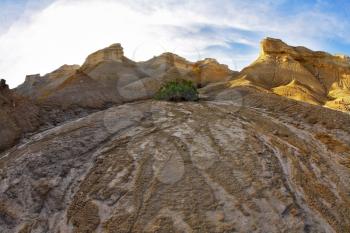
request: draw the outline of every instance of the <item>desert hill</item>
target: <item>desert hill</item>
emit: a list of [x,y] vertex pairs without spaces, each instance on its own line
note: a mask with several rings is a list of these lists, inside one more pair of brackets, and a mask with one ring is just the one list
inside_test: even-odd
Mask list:
[[[156,232],[215,233],[239,232],[243,233],[280,232],[315,233],[350,233],[350,116],[348,112],[349,62],[347,57],[312,51],[306,48],[289,46],[279,40],[267,38],[262,43],[261,55],[254,63],[238,73],[212,59],[192,62],[172,53],[165,53],[143,62],[135,62],[125,57],[120,44],[115,44],[89,55],[82,65],[65,65],[44,76],[37,75],[27,76],[24,84],[11,91],[3,80],[0,85],[0,233],[152,233]],[[163,83],[179,78],[192,80],[200,89],[201,97],[198,102],[171,102],[152,100],[152,96]]]

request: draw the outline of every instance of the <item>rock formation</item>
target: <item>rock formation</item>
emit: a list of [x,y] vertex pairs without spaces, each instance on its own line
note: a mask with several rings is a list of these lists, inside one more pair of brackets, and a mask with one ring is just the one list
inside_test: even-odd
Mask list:
[[22,98],[12,91],[8,87],[5,80],[1,79],[0,84],[0,152],[12,145],[25,133],[33,131],[38,128],[39,122],[39,110],[34,104],[29,101]]
[[[263,41],[260,57],[254,63],[237,74],[213,59],[192,62],[171,53],[166,53],[144,62],[135,62],[125,57],[119,43],[91,54],[82,66],[64,66],[44,76],[36,75],[28,76],[24,84],[11,91],[4,80],[0,82],[0,233],[117,233],[159,232],[218,233],[237,232],[248,233],[269,232],[350,233],[350,114],[328,108],[347,111],[349,101],[349,59],[344,56],[335,56],[322,52],[315,52],[302,47],[291,47],[279,40],[269,38]],[[192,80],[200,87],[201,98],[199,102],[170,103],[149,99],[162,83],[179,77]]]
[[345,56],[334,56],[324,52],[318,52],[312,51],[304,47],[292,47],[277,39],[267,38],[261,42],[261,52],[259,57],[253,64],[242,70],[237,80],[232,82],[231,86],[247,85],[265,89],[277,94],[290,98],[343,111],[350,111],[350,101],[349,97],[350,91],[350,65],[349,58]]
[[41,99],[47,96],[52,92],[70,77],[76,73],[80,66],[76,65],[64,65],[56,70],[42,77],[38,74],[31,75],[27,75],[24,83],[16,88],[16,92],[29,98],[36,100]]
[[152,97],[164,82],[180,78],[191,80],[201,86],[203,86],[213,82],[226,81],[232,78],[236,73],[231,71],[226,65],[222,65],[213,59],[206,59],[196,63],[190,62],[180,56],[170,53],[165,53],[146,62],[135,62],[124,56],[123,49],[120,44],[114,44],[89,55],[82,66],[75,65],[71,66],[65,65],[55,71],[44,76],[36,75],[27,76],[26,81],[22,85],[17,88],[17,92],[22,95],[26,96],[42,104],[48,105],[56,105],[63,108],[73,108],[77,106],[85,108],[89,108],[100,109],[109,104],[118,104]]
[[83,68],[85,67],[89,67],[94,66],[102,62],[109,61],[122,62],[124,57],[124,53],[121,44],[117,43],[108,47],[95,52],[88,56],[83,66]]
[[227,81],[238,75],[238,72],[232,71],[229,69],[227,65],[224,65],[217,62],[217,60],[210,58],[206,58],[206,59],[199,61],[195,63],[195,67],[194,69],[198,76],[199,82],[200,83],[202,87],[206,85],[211,83]]

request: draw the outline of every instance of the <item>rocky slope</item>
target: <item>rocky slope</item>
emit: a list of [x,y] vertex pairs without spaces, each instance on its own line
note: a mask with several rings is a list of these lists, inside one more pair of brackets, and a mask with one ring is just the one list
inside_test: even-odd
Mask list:
[[[45,76],[36,75],[27,77],[26,82],[15,90],[9,90],[4,80],[0,85],[0,233],[122,233],[139,232],[242,233],[281,232],[350,233],[350,115],[324,106],[346,111],[349,86],[348,73],[349,62],[346,57],[338,57],[300,47],[291,47],[276,39],[267,39],[262,42],[262,51],[258,60],[237,75],[211,58],[193,63],[174,54],[166,53],[144,62],[135,62],[125,57],[119,43],[90,54],[83,65],[64,66]],[[197,102],[175,103],[157,101],[149,99],[162,83],[179,77],[192,80],[200,86],[201,100]]]
[[244,85],[255,86],[259,88],[263,88],[279,95],[294,99],[343,111],[350,111],[350,59],[345,56],[334,56],[324,52],[318,52],[312,51],[304,47],[292,47],[277,39],[267,38],[261,42],[261,52],[259,57],[253,64],[242,70],[238,79],[232,82],[230,86],[237,86]]
[[0,231],[6,233],[50,232],[54,233],[85,232],[263,232],[338,232],[346,233],[350,231],[350,120],[348,115],[323,108],[289,100],[270,94],[264,94],[248,88],[239,88],[210,93],[207,100],[196,103],[169,103],[148,100],[111,108],[31,136],[15,147],[1,154],[0,165]]

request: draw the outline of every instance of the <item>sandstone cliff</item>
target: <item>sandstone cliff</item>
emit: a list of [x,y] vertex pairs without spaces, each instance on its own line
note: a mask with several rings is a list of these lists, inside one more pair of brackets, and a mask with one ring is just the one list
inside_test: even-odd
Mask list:
[[304,47],[292,47],[277,39],[267,38],[261,42],[261,50],[259,58],[252,64],[240,72],[239,78],[231,83],[232,86],[247,85],[263,88],[272,92],[289,98],[327,107],[343,111],[350,111],[350,101],[349,97],[350,91],[350,65],[349,58],[345,56],[334,56],[324,52],[318,52],[312,51]]
[[40,104],[53,104],[63,108],[73,108],[76,106],[87,108],[91,108],[100,109],[109,104],[118,104],[152,97],[164,82],[180,78],[192,80],[199,85],[203,86],[209,83],[220,81],[226,81],[232,78],[236,73],[231,71],[226,65],[219,64],[215,59],[207,59],[194,63],[172,53],[165,53],[148,61],[142,62],[135,62],[124,56],[123,49],[120,44],[113,44],[113,45],[93,53],[87,57],[83,65],[80,67],[76,65],[71,66],[65,65],[55,71],[44,76],[36,75],[27,76],[26,81],[15,90],[20,94],[26,96],[36,101]]
[[88,56],[83,66],[83,68],[87,68],[93,66],[94,66],[102,62],[108,61],[123,62],[124,54],[121,44],[117,43],[110,46],[101,50],[95,52]]

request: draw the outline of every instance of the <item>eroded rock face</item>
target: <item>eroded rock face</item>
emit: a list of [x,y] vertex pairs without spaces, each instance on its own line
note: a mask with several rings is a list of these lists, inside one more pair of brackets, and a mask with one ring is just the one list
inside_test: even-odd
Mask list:
[[194,63],[187,60],[175,54],[169,53],[165,53],[146,62],[135,62],[124,56],[123,49],[120,44],[113,44],[113,45],[95,52],[88,56],[85,62],[81,67],[77,65],[65,65],[54,71],[42,77],[39,75],[33,75],[27,76],[26,81],[15,90],[19,93],[37,102],[41,105],[54,105],[66,109],[71,109],[76,107],[100,109],[111,104],[118,104],[143,99],[151,98],[165,82],[177,79],[188,79],[201,86],[214,82],[225,81],[232,78],[235,73],[229,70],[227,66],[220,64],[215,59],[207,59]]
[[2,151],[15,143],[24,133],[34,131],[39,125],[39,109],[31,102],[22,98],[15,93],[11,90],[9,88],[5,80],[1,79],[0,84],[0,151]]
[[43,76],[39,74],[27,75],[24,83],[17,87],[15,90],[17,93],[33,100],[37,100],[44,99],[57,89],[63,83],[70,77],[75,74],[80,67],[79,65],[63,65],[54,71]]
[[233,86],[246,85],[256,86],[286,97],[318,105],[321,105],[335,109],[345,111],[349,111],[350,101],[349,97],[350,91],[350,64],[349,59],[345,56],[334,56],[324,52],[318,52],[312,51],[304,47],[292,47],[277,39],[267,38],[261,42],[261,52],[259,57],[254,63],[243,70],[240,74],[239,79],[232,83]]
[[180,78],[187,79],[192,81],[200,86],[204,86],[210,83],[220,82],[229,80],[233,78],[237,73],[229,69],[227,65],[222,64],[218,63],[215,59],[209,58],[195,62],[191,62],[175,54],[169,53],[165,53],[161,55],[153,58],[148,61],[144,62],[140,62],[139,65],[142,69],[152,77],[157,77],[162,80],[166,80]]
[[95,109],[101,109],[112,104],[118,104],[125,102],[124,97],[120,95],[120,89],[124,86],[134,81],[137,81],[146,75],[138,71],[135,63],[123,56],[123,49],[120,44],[114,44],[88,56],[85,62],[81,67],[77,65],[65,65],[54,71],[42,77],[39,75],[31,76],[27,76],[26,81],[16,89],[17,93],[32,99],[40,105],[51,106],[54,108],[60,108],[65,110],[78,108]]
[[207,93],[209,100],[196,103],[172,103],[149,101],[127,104],[105,110],[34,135],[22,143],[0,155],[0,200],[1,206],[0,231],[5,233],[20,232],[86,232],[272,232],[350,232],[350,183],[350,120],[348,115],[323,108],[283,99],[277,96],[261,93],[245,87]]
[[83,66],[84,67],[90,66],[94,66],[102,62],[109,61],[122,62],[124,55],[123,49],[121,45],[122,44],[117,43],[108,47],[95,52],[88,56]]
[[202,86],[212,83],[228,81],[234,78],[234,77],[238,75],[238,73],[239,72],[231,71],[227,65],[221,64],[216,60],[211,58],[206,58],[206,59],[199,61],[195,63],[195,72],[197,75],[198,83]]

